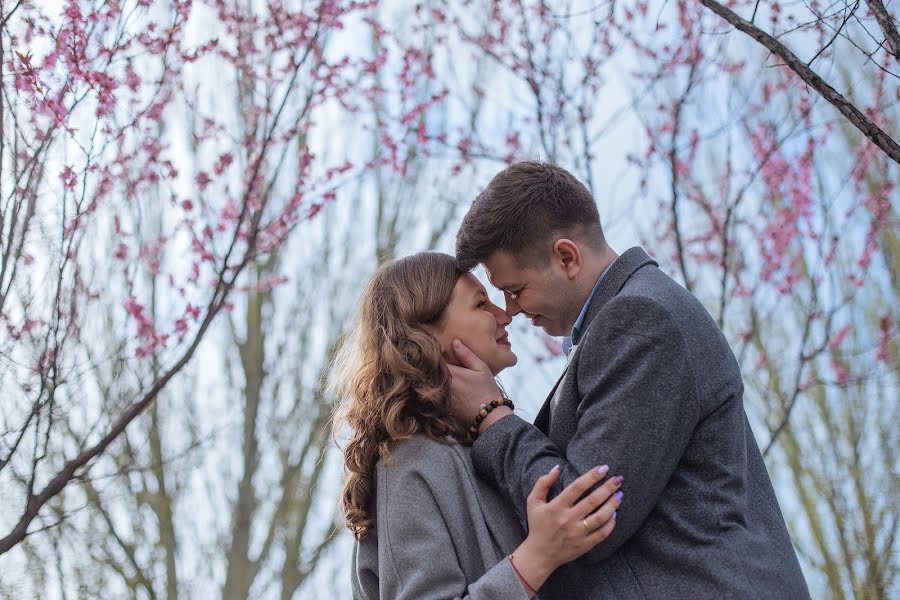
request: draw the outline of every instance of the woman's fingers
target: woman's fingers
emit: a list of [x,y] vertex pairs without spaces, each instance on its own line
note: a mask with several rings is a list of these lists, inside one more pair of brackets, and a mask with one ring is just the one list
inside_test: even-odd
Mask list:
[[607,539],[612,532],[616,524],[616,518],[609,518],[602,526],[592,531],[586,538],[586,543],[589,544],[589,548],[593,548],[593,547]]
[[527,499],[527,503],[530,505],[537,503],[545,503],[550,489],[560,476],[560,470],[559,465],[555,465],[548,473],[538,478],[533,487]]
[[619,475],[608,480],[602,485],[578,502],[574,507],[578,515],[583,518],[593,513],[596,509],[610,498],[621,486],[624,479]]
[[574,506],[585,492],[605,477],[609,470],[608,466],[604,465],[597,468],[592,469],[578,478],[563,489],[561,493],[556,497],[555,502],[563,504],[568,507]]
[[623,498],[622,492],[618,491],[611,497],[598,509],[594,512],[584,517],[583,522],[587,530],[591,532],[606,525],[610,521],[614,521],[614,515],[621,503]]

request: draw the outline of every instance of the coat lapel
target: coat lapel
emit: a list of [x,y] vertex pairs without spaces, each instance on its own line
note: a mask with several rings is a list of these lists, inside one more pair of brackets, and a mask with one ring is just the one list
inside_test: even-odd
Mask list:
[[553,399],[557,389],[566,375],[569,363],[566,366],[548,395],[545,400],[534,421],[534,425],[545,434],[549,434],[549,429],[550,415]]
[[514,551],[516,546],[526,533],[523,526],[524,521],[519,523],[516,511],[510,503],[502,498],[490,485],[479,478],[475,477],[479,500],[484,513],[487,526],[496,543],[504,554],[508,555]]

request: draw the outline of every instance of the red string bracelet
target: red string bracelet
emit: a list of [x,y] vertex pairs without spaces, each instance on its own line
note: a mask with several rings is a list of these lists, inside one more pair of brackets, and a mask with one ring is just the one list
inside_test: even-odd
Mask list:
[[530,585],[522,574],[518,570],[514,563],[514,556],[512,553],[509,557],[510,564],[518,576],[531,595],[537,594],[537,590]]

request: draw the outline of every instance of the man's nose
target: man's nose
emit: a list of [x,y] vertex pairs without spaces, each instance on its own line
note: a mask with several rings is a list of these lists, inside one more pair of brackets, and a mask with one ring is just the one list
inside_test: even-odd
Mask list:
[[512,298],[512,296],[508,293],[504,293],[505,303],[505,311],[508,317],[511,319],[522,311],[516,299]]

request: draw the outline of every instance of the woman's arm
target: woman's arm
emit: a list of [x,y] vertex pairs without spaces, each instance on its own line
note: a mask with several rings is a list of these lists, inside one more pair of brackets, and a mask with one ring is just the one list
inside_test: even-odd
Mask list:
[[528,536],[509,558],[530,596],[536,592],[556,568],[579,557],[607,538],[615,527],[615,512],[622,500],[622,494],[618,491],[623,481],[621,477],[611,478],[588,494],[588,490],[606,477],[609,469],[605,466],[596,468],[584,474],[570,484],[556,497],[548,503],[547,495],[560,476],[560,469],[556,465],[550,472],[538,478],[527,499]]
[[[387,492],[378,501],[384,508],[378,518],[378,542],[382,547],[384,561],[380,567],[380,592],[383,597],[405,600],[436,599],[445,600],[524,600],[530,597],[509,560],[502,560],[469,585],[457,558],[457,550],[433,490],[422,473],[415,470],[387,469],[389,473],[378,492]],[[444,476],[451,478],[459,474],[449,463]],[[457,489],[464,489],[461,481]]]
[[[529,535],[512,555],[499,562],[478,579],[468,585],[457,555],[458,549],[441,508],[447,509],[446,490],[463,490],[466,481],[452,482],[453,477],[464,477],[441,452],[440,458],[429,455],[425,469],[407,468],[387,469],[379,490],[378,538],[385,559],[380,568],[380,591],[383,596],[401,599],[429,598],[463,600],[502,600],[531,598],[556,568],[578,557],[609,536],[615,525],[614,512],[621,502],[621,495],[616,494],[622,480],[614,477],[585,496],[588,491],[606,477],[606,469],[595,469],[578,478],[549,503],[546,498],[550,489],[559,477],[559,468],[538,479],[528,500]],[[440,474],[432,486],[431,480],[436,472]]]

